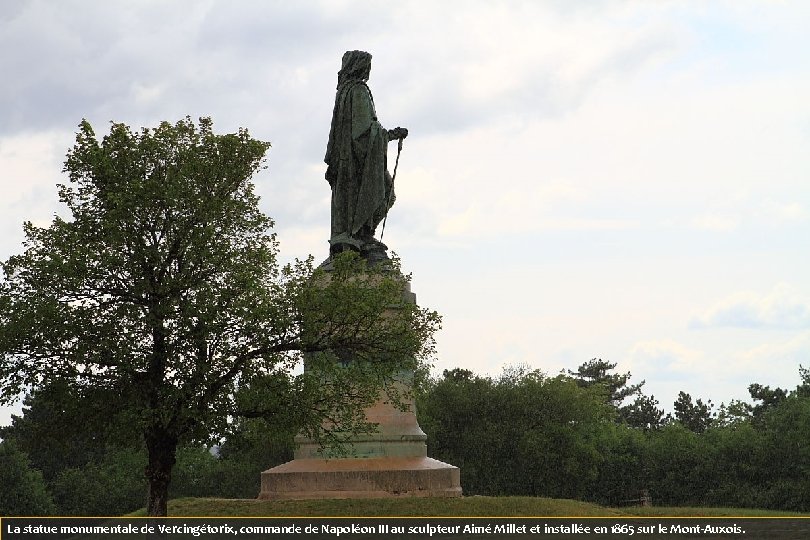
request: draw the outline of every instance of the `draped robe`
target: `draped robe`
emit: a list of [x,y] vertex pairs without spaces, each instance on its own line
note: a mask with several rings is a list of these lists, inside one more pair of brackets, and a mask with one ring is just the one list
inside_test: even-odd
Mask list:
[[330,243],[333,248],[342,244],[358,249],[372,240],[374,232],[394,202],[393,183],[390,175],[387,171],[387,153],[388,133],[377,120],[372,94],[364,80],[355,78],[342,82],[338,87],[325,160],[327,167],[326,178],[332,188],[331,211],[331,232]]

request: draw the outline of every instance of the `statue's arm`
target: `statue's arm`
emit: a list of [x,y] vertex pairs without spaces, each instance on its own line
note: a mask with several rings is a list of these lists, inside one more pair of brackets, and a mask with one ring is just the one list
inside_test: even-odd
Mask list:
[[356,85],[352,91],[352,137],[355,141],[359,141],[365,137],[374,124],[387,135],[388,141],[399,140],[404,139],[408,134],[408,129],[400,127],[389,130],[385,130],[378,121],[376,115],[371,97],[367,87],[364,85]]

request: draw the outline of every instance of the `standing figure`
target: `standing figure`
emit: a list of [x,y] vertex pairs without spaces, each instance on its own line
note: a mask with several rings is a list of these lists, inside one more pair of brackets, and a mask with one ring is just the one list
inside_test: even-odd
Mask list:
[[325,160],[327,165],[326,178],[332,188],[330,255],[351,249],[365,255],[372,252],[386,251],[386,246],[373,238],[376,228],[383,220],[395,200],[392,177],[387,170],[387,143],[393,140],[404,139],[408,133],[406,128],[385,129],[378,121],[371,92],[367,84],[371,67],[371,54],[356,50],[347,52],[343,55]]

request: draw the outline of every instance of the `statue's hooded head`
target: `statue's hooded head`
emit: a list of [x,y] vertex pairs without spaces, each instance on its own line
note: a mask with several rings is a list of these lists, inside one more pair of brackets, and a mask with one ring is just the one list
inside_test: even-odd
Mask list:
[[364,51],[355,50],[345,52],[342,58],[342,67],[338,74],[338,86],[347,82],[354,81],[366,82],[369,77],[371,66],[371,54]]

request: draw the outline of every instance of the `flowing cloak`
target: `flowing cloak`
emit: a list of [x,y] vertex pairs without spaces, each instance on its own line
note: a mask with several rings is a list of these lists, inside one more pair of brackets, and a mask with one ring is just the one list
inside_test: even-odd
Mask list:
[[388,133],[377,120],[372,94],[363,79],[351,79],[341,83],[338,87],[325,160],[327,167],[326,178],[332,189],[331,212],[331,244],[350,244],[358,247],[370,238],[394,201],[392,178],[387,171],[387,153]]

